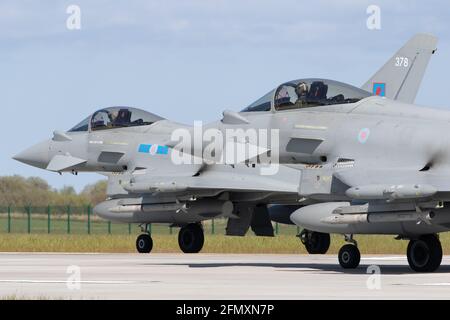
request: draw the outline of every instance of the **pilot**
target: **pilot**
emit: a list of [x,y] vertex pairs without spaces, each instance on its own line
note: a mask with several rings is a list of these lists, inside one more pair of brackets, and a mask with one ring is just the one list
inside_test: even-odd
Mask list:
[[295,91],[297,95],[296,107],[300,108],[306,106],[307,104],[307,97],[309,90],[307,83],[303,82],[301,82],[296,86]]
[[102,111],[98,111],[100,112],[96,112],[92,118],[92,127],[93,129],[102,128],[106,127],[108,125],[108,121],[105,118],[105,113]]
[[114,125],[119,126],[126,126],[130,124],[131,116],[131,112],[127,109],[120,109],[117,115],[114,120]]

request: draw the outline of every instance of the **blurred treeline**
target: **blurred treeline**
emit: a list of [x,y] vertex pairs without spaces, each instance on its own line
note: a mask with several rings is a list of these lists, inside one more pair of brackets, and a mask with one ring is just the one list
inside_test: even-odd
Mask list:
[[107,184],[106,180],[101,180],[93,184],[88,185],[78,194],[72,186],[66,186],[60,189],[54,189],[44,180],[38,177],[33,177],[25,178],[18,175],[12,176],[0,176],[0,206],[20,206],[31,205],[36,206],[59,205],[66,205],[81,206],[89,204],[94,205],[106,199],[106,188]]

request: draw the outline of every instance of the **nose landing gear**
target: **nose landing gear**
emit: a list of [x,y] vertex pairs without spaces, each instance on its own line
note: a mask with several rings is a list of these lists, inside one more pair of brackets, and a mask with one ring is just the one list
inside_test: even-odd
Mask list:
[[136,242],[136,248],[139,253],[150,253],[153,247],[153,242],[152,238],[148,229],[148,225],[146,223],[145,225],[141,227],[143,233],[138,236]]
[[341,266],[346,269],[353,269],[357,268],[360,262],[360,258],[361,258],[360,252],[357,246],[357,242],[353,239],[353,235],[345,235],[345,239],[347,242],[351,242],[351,244],[347,244],[342,247],[339,251],[338,255],[338,259]]

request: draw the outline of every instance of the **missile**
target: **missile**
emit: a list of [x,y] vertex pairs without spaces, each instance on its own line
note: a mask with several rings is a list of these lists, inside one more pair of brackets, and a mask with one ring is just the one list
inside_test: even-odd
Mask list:
[[233,213],[234,207],[233,202],[226,200],[208,199],[204,199],[193,201],[173,202],[163,203],[141,203],[142,199],[124,198],[126,199],[113,199],[104,201],[95,206],[93,211],[99,216],[108,220],[122,222],[133,222],[144,221],[153,222],[170,221],[174,223],[190,221],[196,221],[213,217],[219,216],[236,218]]
[[407,211],[403,212],[393,212],[377,213],[355,214],[333,214],[320,220],[321,222],[331,224],[347,224],[370,223],[376,223],[399,222],[416,222],[425,219],[430,222],[434,216],[434,212],[428,212],[424,214],[413,211]]
[[422,184],[407,184],[403,185],[370,185],[354,187],[348,189],[345,193],[348,197],[352,199],[365,200],[375,199],[398,200],[405,199],[424,198],[431,197],[436,194],[437,190],[436,188],[430,185]]
[[180,192],[185,191],[188,189],[187,185],[179,183],[175,181],[170,181],[166,182],[163,181],[159,182],[152,182],[154,183],[142,182],[132,183],[122,186],[127,191],[133,193],[143,193],[164,192]]
[[176,211],[181,209],[187,204],[179,203],[162,203],[160,204],[154,204],[132,205],[123,205],[115,206],[110,208],[109,211],[115,213],[138,212],[140,211],[145,212],[149,212],[172,211]]
[[234,207],[232,201],[224,201],[215,200],[211,201],[205,201],[177,203],[141,204],[143,205],[121,205],[110,207],[109,211],[113,213],[145,212],[147,213],[158,212],[163,212],[167,211],[172,212],[181,212],[179,211],[188,212],[191,210],[198,211],[202,209],[206,212],[217,213],[227,216],[231,215]]

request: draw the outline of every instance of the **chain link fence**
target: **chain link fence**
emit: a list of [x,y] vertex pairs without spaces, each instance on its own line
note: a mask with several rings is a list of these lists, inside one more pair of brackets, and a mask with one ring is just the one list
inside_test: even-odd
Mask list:
[[[91,205],[81,206],[35,206],[29,205],[20,207],[10,206],[0,206],[0,233],[25,233],[34,234],[38,233],[57,234],[137,234],[141,232],[138,224],[114,223],[101,219],[93,213]],[[227,222],[226,218],[221,218],[204,221],[203,226],[206,234],[225,234],[225,230]],[[275,234],[290,234],[294,235],[299,233],[299,228],[295,226],[273,223],[274,230]],[[154,224],[150,226],[150,231],[155,234],[169,234],[176,233],[178,230],[167,225],[161,224]]]

